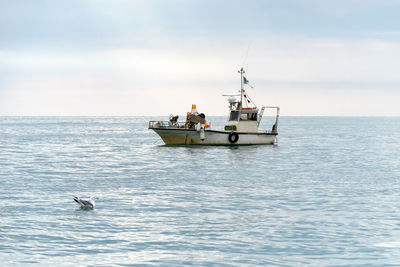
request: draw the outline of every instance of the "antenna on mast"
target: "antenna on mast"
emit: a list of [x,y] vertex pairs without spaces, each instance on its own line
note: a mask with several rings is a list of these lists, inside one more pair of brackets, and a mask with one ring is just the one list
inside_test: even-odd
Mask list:
[[248,56],[251,45],[251,42],[250,42],[247,48],[246,52],[242,66],[244,67],[247,61]]

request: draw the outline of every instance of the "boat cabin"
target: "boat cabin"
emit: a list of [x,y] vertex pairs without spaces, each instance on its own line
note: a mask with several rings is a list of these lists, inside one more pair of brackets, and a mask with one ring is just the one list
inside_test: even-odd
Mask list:
[[243,109],[235,110],[231,110],[228,123],[225,127],[226,132],[227,131],[248,132],[257,132],[258,130],[258,109],[256,108],[241,108]]

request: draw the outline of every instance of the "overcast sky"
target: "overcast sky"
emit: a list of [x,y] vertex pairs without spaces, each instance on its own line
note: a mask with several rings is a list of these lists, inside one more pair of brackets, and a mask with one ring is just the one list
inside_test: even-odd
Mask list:
[[0,0],[0,115],[156,115],[185,114],[194,102],[205,115],[227,115],[227,100],[220,94],[235,92],[240,88],[240,77],[236,71],[242,66],[248,69],[247,77],[255,87],[247,91],[258,105],[280,105],[283,115],[344,115],[348,116],[389,115],[400,116],[400,1],[390,0],[281,1],[255,0],[240,1],[204,0],[198,1],[182,0],[170,1],[98,0],[40,1]]

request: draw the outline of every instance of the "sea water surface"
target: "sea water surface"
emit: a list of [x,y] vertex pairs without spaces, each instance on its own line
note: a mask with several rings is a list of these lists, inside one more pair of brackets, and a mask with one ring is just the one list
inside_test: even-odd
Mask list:
[[[224,266],[400,266],[400,118],[300,117],[282,117],[280,121],[278,145],[227,147],[222,146],[196,147],[178,147],[164,146],[160,138],[146,127],[149,119],[167,119],[151,117],[0,117],[0,266],[72,266],[153,265],[158,266],[205,265]],[[100,197],[93,211],[81,210],[73,200],[72,195],[87,197],[91,195]],[[213,128],[222,127],[227,119],[223,117],[210,117]]]

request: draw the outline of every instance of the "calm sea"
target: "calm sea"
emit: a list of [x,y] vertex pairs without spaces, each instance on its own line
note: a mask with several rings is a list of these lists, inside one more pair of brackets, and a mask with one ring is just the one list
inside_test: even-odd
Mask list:
[[[400,118],[281,117],[278,145],[234,147],[166,147],[155,133],[147,129],[148,117],[0,117],[0,266],[64,266],[156,265],[171,266],[191,265],[252,266],[400,266]],[[99,196],[94,211],[79,210],[72,195],[84,197]],[[214,128],[223,127],[226,117],[211,117],[210,121]]]

